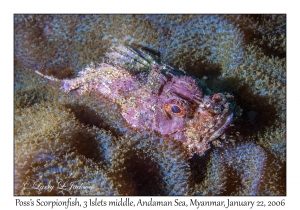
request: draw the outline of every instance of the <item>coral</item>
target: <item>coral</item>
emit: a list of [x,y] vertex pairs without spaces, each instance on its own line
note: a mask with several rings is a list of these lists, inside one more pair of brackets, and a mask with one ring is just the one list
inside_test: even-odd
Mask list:
[[[286,15],[95,15],[26,15],[16,14],[14,18],[15,44],[14,60],[15,68],[15,195],[22,195],[251,195],[286,195],[286,189],[286,71]],[[95,68],[101,63],[108,63],[106,52],[121,44],[129,44],[151,52],[157,62],[167,64],[192,76],[202,90],[204,95],[212,98],[215,93],[231,93],[234,97],[231,107],[236,117],[233,123],[221,136],[209,144],[210,148],[201,157],[195,154],[191,157],[181,145],[170,138],[148,130],[142,132],[131,128],[129,124],[122,116],[122,110],[118,104],[111,104],[109,100],[94,92],[86,92],[79,96],[75,91],[63,94],[58,83],[50,81],[33,73],[35,69],[47,76],[61,80],[73,80],[84,67]],[[40,182],[57,184],[59,180],[73,181],[77,183],[91,184],[95,187],[89,190],[51,191],[22,188],[25,181],[36,180]],[[148,71],[144,67],[138,68],[118,63],[134,75]],[[160,91],[160,82],[147,85],[152,92]],[[166,106],[167,110],[176,112],[183,107]],[[155,74],[149,74],[154,81],[158,81]],[[250,167],[239,164],[239,161],[247,163]],[[252,174],[260,174],[259,179]]]
[[120,194],[125,195],[187,195],[191,194],[190,171],[187,161],[189,157],[184,148],[177,142],[154,135],[150,136],[144,132],[142,133],[125,134],[121,139],[101,138],[100,144],[103,151],[105,151],[105,158],[107,163],[108,177],[115,181],[114,183]]
[[61,78],[66,75],[70,76],[74,71],[78,71],[91,62],[98,63],[100,58],[104,55],[113,44],[129,42],[145,43],[152,47],[150,43],[154,43],[159,34],[153,34],[150,38],[148,35],[153,29],[149,21],[141,20],[137,19],[134,15],[45,15],[15,15],[15,61],[17,69],[25,67],[34,68],[42,68],[45,74],[51,74]]
[[286,56],[286,15],[282,14],[283,15],[267,14],[263,14],[259,15],[232,15],[227,17],[238,24],[245,35],[245,42],[248,44],[254,43],[263,49],[266,55],[271,56],[282,58]]
[[[106,173],[101,170],[100,159],[97,155],[98,151],[92,148],[96,145],[95,137],[96,139],[99,129],[91,129],[77,122],[74,115],[62,107],[52,108],[50,104],[45,104],[41,103],[22,110],[16,109],[15,127],[15,195],[84,195],[88,192],[84,189],[70,189],[72,184],[77,185],[86,184],[93,189],[87,191],[96,195],[109,195],[118,194],[110,186],[112,181],[108,179]],[[42,188],[42,186],[50,186],[54,186],[53,190]],[[27,116],[36,116],[29,120]],[[62,187],[66,184],[65,188]],[[94,153],[90,152],[94,150]]]
[[[70,45],[73,35],[74,27],[79,19],[75,16],[71,15],[15,15],[15,29],[15,59],[16,71],[20,68],[39,68],[45,70],[45,73],[54,74],[58,77],[63,78],[74,74],[74,66],[72,66],[72,57],[69,55]],[[60,21],[63,19],[68,21],[66,22]]]
[[[280,161],[279,161],[272,155],[266,152],[262,147],[250,142],[240,143],[234,145],[228,145],[222,148],[216,149],[211,155],[211,156],[205,178],[201,183],[195,185],[194,195],[281,195],[285,194],[285,181],[283,173],[285,173],[285,169],[281,167]],[[272,176],[275,174],[281,174],[280,176]],[[274,167],[265,167],[270,164]]]
[[[241,64],[243,52],[243,35],[236,26],[221,16],[215,15],[194,15],[190,16],[182,15],[176,15],[172,16],[166,15],[152,15],[149,19],[156,23],[159,28],[165,28],[168,33],[164,36],[160,36],[161,46],[163,49],[161,53],[163,61],[171,65],[180,66],[190,71],[194,68],[200,68],[199,63],[207,62],[211,65],[217,65],[226,66],[226,68],[233,68],[240,64]],[[141,18],[145,18],[143,15]]]
[[[260,127],[256,135],[251,137],[257,140],[259,144],[270,149],[271,152],[283,161],[285,161],[285,146],[286,124],[285,126],[286,116],[285,114],[286,110],[286,85],[285,87],[286,79],[286,62],[285,58],[271,57],[265,55],[259,47],[250,45],[245,49],[244,63],[233,71],[231,70],[224,71],[222,76],[225,78],[234,77],[240,81],[237,87],[248,86],[252,94],[256,95],[258,97],[250,97],[244,94],[240,96],[241,101],[248,103],[244,107],[250,120],[250,123]],[[269,125],[264,127],[263,125]]]
[[[187,162],[189,156],[179,144],[170,140],[160,138],[153,135],[151,142],[146,134],[137,134],[131,135],[127,133],[126,136],[117,138],[105,131],[79,123],[74,114],[64,106],[52,108],[50,104],[37,104],[26,109],[16,110],[15,128],[15,195],[118,195],[186,195],[190,193],[189,183],[190,179],[190,171]],[[76,185],[85,184],[91,186],[89,190],[79,189],[69,189],[72,182]],[[53,190],[37,189],[37,186],[50,186],[54,186]],[[67,186],[65,190],[57,189],[67,180]],[[31,120],[27,120],[27,115],[36,117]]]
[[36,103],[38,103],[47,100],[46,90],[46,86],[43,80],[39,76],[38,78],[34,72],[35,71],[28,71],[24,72],[17,72],[15,73],[14,92],[15,90],[14,104],[15,108],[23,108],[34,105]]
[[263,176],[267,159],[264,150],[260,147],[252,143],[247,143],[243,144],[239,144],[234,146],[228,146],[214,151],[209,166],[207,179],[202,182],[201,185],[197,186],[195,190],[195,194],[206,195],[259,195],[259,191],[260,183],[263,182]]

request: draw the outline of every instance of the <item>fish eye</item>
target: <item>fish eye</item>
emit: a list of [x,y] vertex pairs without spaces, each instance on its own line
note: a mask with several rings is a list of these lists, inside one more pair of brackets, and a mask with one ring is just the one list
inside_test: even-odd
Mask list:
[[173,113],[180,113],[181,111],[180,107],[179,107],[176,105],[172,105],[171,110]]
[[186,112],[185,107],[179,104],[173,103],[167,103],[165,106],[165,110],[170,114],[174,116],[181,117],[185,116],[186,114]]

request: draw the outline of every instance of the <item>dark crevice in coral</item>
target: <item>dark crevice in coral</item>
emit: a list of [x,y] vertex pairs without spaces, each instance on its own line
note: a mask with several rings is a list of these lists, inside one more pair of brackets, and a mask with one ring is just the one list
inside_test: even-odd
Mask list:
[[191,75],[200,79],[204,77],[205,76],[208,78],[213,78],[217,77],[221,75],[221,70],[222,70],[220,65],[213,64],[206,61],[205,58],[201,58],[194,62],[195,63],[187,62],[185,65],[185,66],[187,73]]
[[240,187],[241,187],[243,182],[242,181],[240,177],[242,177],[241,176],[238,171],[233,169],[234,168],[228,167],[226,171],[228,171],[227,176],[226,182],[225,184],[225,188],[221,194],[220,195],[220,196],[224,196],[237,195],[239,194]]
[[[249,88],[244,86],[238,90],[239,94],[235,93],[236,95],[237,102],[242,109],[243,109],[242,116],[236,120],[235,124],[240,126],[240,130],[244,136],[251,135],[254,133],[259,132],[265,131],[269,127],[279,120],[278,114],[274,105],[270,105],[268,97],[260,96],[252,94]],[[248,128],[251,127],[251,133]],[[248,129],[242,129],[246,128]]]
[[78,132],[78,133],[74,135],[73,139],[72,139],[75,145],[74,146],[76,149],[77,153],[83,155],[84,157],[92,159],[94,162],[98,162],[103,161],[103,159],[99,153],[99,150],[98,145],[95,139],[96,135],[88,132],[82,133],[83,132]]
[[69,104],[65,106],[70,109],[72,111],[79,122],[84,124],[90,127],[96,126],[96,127],[111,131],[112,135],[117,136],[123,135],[119,132],[119,131],[112,127],[107,123],[106,124],[106,119],[105,119],[101,116],[97,112],[93,110],[89,107],[84,105],[73,104]]
[[[286,49],[281,49],[281,48],[277,46],[271,45],[267,42],[262,43],[264,44],[257,44],[262,50],[266,56],[273,57],[277,57],[281,59],[284,58],[286,58]],[[257,39],[259,40],[263,38],[263,37],[261,34]],[[278,37],[275,39],[279,39],[279,34],[278,36],[277,34]]]
[[[152,160],[143,153],[139,152],[133,154],[128,158],[124,162],[125,170],[123,173],[124,178],[128,180],[127,187],[134,188],[130,190],[136,194],[134,195],[145,196],[166,195],[166,187],[162,178],[161,171],[157,163]],[[121,194],[126,194],[125,192]],[[122,189],[125,190],[127,189]]]
[[270,151],[266,150],[265,151],[267,154],[267,160],[265,165],[268,166],[272,165],[274,167],[265,167],[264,175],[259,189],[261,195],[279,195],[286,196],[286,172],[287,174],[286,162],[280,162]]
[[[244,41],[245,45],[249,45],[251,43],[256,39],[260,39],[261,38],[261,34],[256,31],[255,28],[251,28],[235,19],[235,16],[231,16],[233,17],[233,21],[236,22],[237,25],[242,24],[242,27],[239,27],[241,31],[242,31],[245,36],[244,37]],[[258,14],[251,14],[247,16],[250,18],[248,19],[252,19],[253,22],[258,22],[260,26],[262,23],[262,15]]]
[[193,182],[197,184],[201,183],[205,178],[207,169],[207,167],[212,149],[210,149],[206,151],[204,155],[200,156],[198,154],[194,154],[190,160],[189,158],[189,160],[191,171],[192,182]]
[[[255,28],[248,26],[251,26],[251,24],[242,23],[238,20],[235,19],[235,16],[232,16],[234,21],[237,25],[241,25],[240,29],[243,33],[245,35],[244,38],[245,45],[250,45],[248,44],[256,43],[263,51],[265,55],[270,56],[282,58],[286,58],[286,49],[282,49],[282,48],[277,46],[281,36],[283,35],[286,36],[286,28],[282,27],[285,26],[285,18],[282,17],[286,15],[279,14],[275,17],[271,15],[257,14],[250,14],[252,15],[248,15],[249,20],[254,21],[252,22],[257,22],[259,26],[263,27],[267,27],[264,29],[265,34]],[[262,37],[267,35],[269,35],[277,38],[272,41],[275,41],[276,39],[276,44],[270,44],[273,42],[268,39],[262,43],[259,42],[264,38]],[[271,35],[269,31],[268,31],[273,25],[273,30]],[[266,25],[266,22],[270,22],[270,25]],[[283,20],[279,20],[281,15]],[[278,25],[281,25],[279,30]]]

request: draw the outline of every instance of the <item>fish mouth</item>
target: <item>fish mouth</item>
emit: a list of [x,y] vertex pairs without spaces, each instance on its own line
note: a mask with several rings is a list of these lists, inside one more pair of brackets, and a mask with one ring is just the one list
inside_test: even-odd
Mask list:
[[225,131],[230,125],[234,118],[234,115],[232,110],[230,109],[223,113],[221,117],[221,121],[216,124],[211,130],[208,135],[208,141],[211,141],[217,138],[222,135]]
[[230,99],[231,95],[218,93],[211,96],[206,96],[202,99],[202,103],[200,103],[198,110],[198,115],[196,118],[196,122],[198,119],[197,126],[201,134],[200,141],[209,142],[220,137],[231,124],[234,119],[234,114],[232,108],[228,99]]
[[[224,99],[221,104],[217,102],[208,104],[208,109],[203,106],[198,108],[198,112],[194,119],[190,121],[188,125],[186,133],[185,132],[186,138],[184,144],[192,154],[195,153],[199,154],[200,156],[204,154],[207,150],[211,148],[210,142],[220,137],[231,124],[234,119],[234,114],[228,103]],[[210,97],[205,97],[206,102],[209,102]],[[220,108],[224,109],[221,112]],[[216,107],[211,106],[212,104]]]

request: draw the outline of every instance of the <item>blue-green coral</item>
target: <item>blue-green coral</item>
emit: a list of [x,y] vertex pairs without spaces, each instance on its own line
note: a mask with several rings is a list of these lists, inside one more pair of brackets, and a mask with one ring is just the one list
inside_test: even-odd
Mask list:
[[263,174],[266,166],[266,162],[267,156],[262,148],[252,143],[247,142],[247,143],[240,144],[233,146],[226,146],[223,148],[219,148],[214,151],[211,155],[210,164],[209,162],[210,167],[207,174],[209,174],[203,182],[196,187],[195,194],[204,195],[259,195],[259,189],[260,183],[264,181],[263,178]]
[[[286,134],[285,97],[286,82],[285,35],[286,15],[276,15],[15,15],[15,191],[15,195],[285,195]],[[202,85],[207,86],[207,94],[218,92],[231,92],[235,97],[237,119],[232,127],[218,141],[214,142],[214,148],[201,157],[197,156],[189,157],[180,146],[171,140],[152,133],[139,133],[130,129],[120,114],[117,106],[113,106],[103,98],[98,98],[91,93],[78,98],[71,93],[67,95],[61,93],[58,87],[33,74],[32,69],[38,69],[46,74],[61,78],[70,78],[87,65],[97,65],[105,60],[104,53],[112,46],[119,43],[136,44],[154,52],[166,63],[184,69],[190,74],[198,78]],[[23,184],[34,180],[46,184],[50,182],[57,185],[59,180],[94,185],[92,190],[48,191],[24,188]],[[249,167],[244,167],[241,162],[247,163]],[[254,178],[253,174],[261,174]]]

